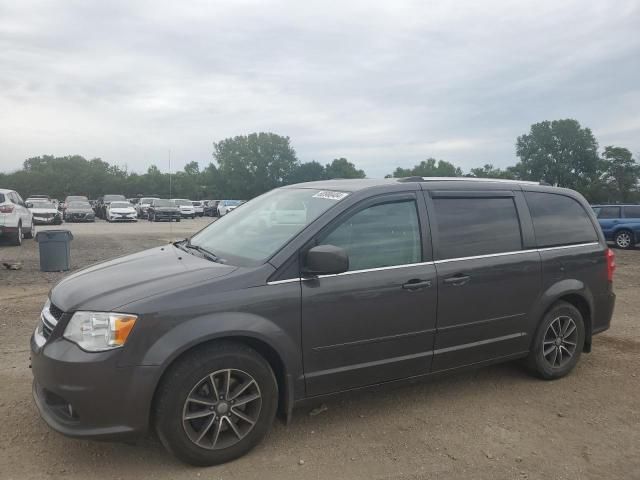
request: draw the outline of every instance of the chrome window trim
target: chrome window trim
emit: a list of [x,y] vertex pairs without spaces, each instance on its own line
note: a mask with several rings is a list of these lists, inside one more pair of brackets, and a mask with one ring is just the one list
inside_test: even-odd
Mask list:
[[538,250],[539,252],[548,251],[558,250],[572,248],[591,246],[596,246],[601,244],[598,242],[589,242],[587,243],[576,244],[570,245],[564,245],[560,246],[548,247],[539,248]]
[[[530,249],[508,252],[504,252],[464,257],[460,257],[424,262],[408,264],[389,266],[343,272],[338,274],[321,275],[312,278],[326,278],[356,274],[395,269],[427,265],[431,265],[468,260],[472,260],[497,257],[531,253],[566,249],[600,245],[599,242],[589,242],[587,243]],[[312,279],[298,277],[294,278],[267,282],[267,285],[276,285],[297,282]]]

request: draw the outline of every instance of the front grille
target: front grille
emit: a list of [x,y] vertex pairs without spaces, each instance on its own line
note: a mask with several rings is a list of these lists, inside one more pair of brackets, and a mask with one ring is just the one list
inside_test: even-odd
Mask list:
[[44,310],[41,315],[42,327],[42,334],[45,339],[49,338],[58,322],[61,318],[64,313],[61,309],[52,304],[50,304],[48,312]]
[[50,304],[49,311],[58,322],[64,313],[64,312],[53,304]]

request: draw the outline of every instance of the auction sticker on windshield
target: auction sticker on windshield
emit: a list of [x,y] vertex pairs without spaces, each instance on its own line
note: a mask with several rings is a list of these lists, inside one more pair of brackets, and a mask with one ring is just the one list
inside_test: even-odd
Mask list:
[[314,197],[312,198],[321,198],[338,201],[348,196],[348,193],[343,192],[331,191],[321,191],[312,196]]

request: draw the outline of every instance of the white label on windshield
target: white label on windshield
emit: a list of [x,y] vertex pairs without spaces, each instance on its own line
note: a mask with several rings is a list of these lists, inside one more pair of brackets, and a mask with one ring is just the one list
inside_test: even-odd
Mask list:
[[348,193],[343,192],[331,191],[321,191],[312,196],[314,197],[312,198],[320,198],[338,201],[348,196]]

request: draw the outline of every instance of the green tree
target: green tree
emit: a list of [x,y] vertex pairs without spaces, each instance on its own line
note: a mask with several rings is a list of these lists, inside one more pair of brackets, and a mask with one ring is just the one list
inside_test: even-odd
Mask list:
[[288,179],[288,183],[292,184],[306,182],[321,180],[326,177],[325,167],[316,161],[311,161],[309,162],[301,163],[295,168]]
[[393,173],[393,177],[400,178],[413,176],[428,177],[451,177],[462,176],[462,170],[451,163],[443,160],[437,160],[431,157],[410,168],[404,168],[398,167]]
[[218,165],[218,171],[225,180],[225,187],[230,195],[240,198],[251,198],[272,189],[283,185],[298,165],[295,150],[291,147],[289,137],[280,136],[273,133],[261,133],[247,135],[226,139],[214,144],[214,151],[213,155]]
[[633,158],[631,151],[626,148],[611,146],[606,146],[602,155],[604,172],[604,180],[609,188],[612,200],[624,202],[628,202],[638,194],[638,184],[640,172],[640,167]]
[[365,172],[356,168],[356,166],[345,158],[341,157],[333,160],[331,163],[325,166],[325,177],[328,179],[342,179],[365,178],[366,176]]
[[529,133],[518,137],[516,144],[516,152],[521,161],[515,166],[514,171],[519,178],[526,180],[545,181],[551,184],[580,190],[599,180],[600,164],[598,153],[598,144],[590,129],[581,127],[578,121],[571,119],[545,121],[532,125]]
[[478,178],[487,178],[510,179],[515,179],[515,173],[510,169],[502,170],[504,169],[496,168],[491,164],[485,164],[483,167],[473,168],[470,171],[470,176]]

